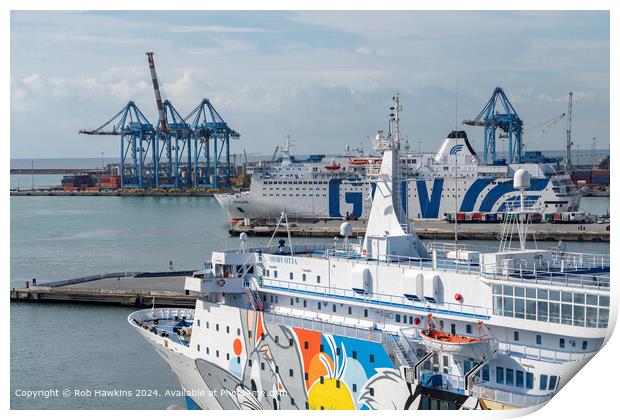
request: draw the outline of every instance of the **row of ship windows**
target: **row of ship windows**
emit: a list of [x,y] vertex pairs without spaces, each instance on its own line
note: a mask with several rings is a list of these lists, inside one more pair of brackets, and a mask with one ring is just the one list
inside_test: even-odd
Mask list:
[[[272,272],[268,269],[266,270],[265,271],[265,277],[270,277],[272,273],[274,280],[278,278],[278,272],[277,270],[273,270],[273,272]],[[316,275],[316,283],[320,285],[321,279],[320,275]],[[302,281],[305,282],[307,281],[307,276],[304,272],[302,275]],[[290,280],[294,280],[294,274],[293,272],[289,272],[289,278]]]
[[[302,197],[310,196],[325,197],[328,195],[326,194],[301,194]],[[296,195],[290,194],[288,194],[289,197],[297,196],[298,197],[301,195],[299,194],[294,194]],[[261,195],[264,197],[268,196],[267,195],[265,192]],[[287,194],[282,193],[284,194],[280,194],[284,197],[288,196],[287,195]],[[275,194],[275,196],[279,197],[281,195],[279,194]],[[269,194],[270,197],[274,196],[274,194]]]
[[[316,188],[317,191],[327,191],[327,188],[323,187],[324,188]],[[282,188],[282,191],[288,191],[292,190],[292,188]],[[275,189],[274,188],[270,187],[267,189],[271,191]],[[266,191],[267,190],[266,186],[261,189],[264,191]],[[301,188],[302,191],[306,191],[306,189],[307,188],[303,187]],[[275,190],[276,191],[280,191],[280,188],[276,187]],[[299,191],[300,189],[299,187],[296,187],[295,190]],[[313,188],[308,188],[307,190],[316,190]]]
[[294,185],[325,185],[329,183],[326,181],[265,181],[264,184],[269,185],[279,185],[283,184]]
[[[518,388],[522,388],[530,390],[534,389],[534,373],[498,366],[495,370],[495,381],[497,384],[511,386]],[[542,391],[555,391],[559,381],[557,376],[541,374],[539,379],[539,389]],[[481,377],[483,381],[490,381],[490,369],[488,365],[485,365],[481,370]],[[474,367],[475,362],[465,360],[464,362],[464,372],[467,372]]]
[[609,315],[609,297],[580,293],[567,292],[554,290],[504,286],[493,285],[493,313],[496,315],[568,325],[607,328]]

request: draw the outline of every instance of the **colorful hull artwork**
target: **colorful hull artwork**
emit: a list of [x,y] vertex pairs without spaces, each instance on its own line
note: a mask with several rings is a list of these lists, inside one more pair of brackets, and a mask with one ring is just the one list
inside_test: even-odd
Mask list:
[[[443,409],[460,409],[466,402],[469,409],[488,408],[482,400],[450,393],[447,401],[443,391],[409,384],[389,357],[381,343],[360,339],[356,339],[297,328],[265,323],[260,312],[241,310],[242,336],[231,335],[230,349],[232,353],[229,361],[223,366],[200,358],[195,361],[197,369],[209,390],[213,392],[219,406],[207,408],[236,409],[314,409],[318,410],[419,409],[432,409],[434,404],[444,404]],[[188,408],[199,408],[198,404],[188,398]]]

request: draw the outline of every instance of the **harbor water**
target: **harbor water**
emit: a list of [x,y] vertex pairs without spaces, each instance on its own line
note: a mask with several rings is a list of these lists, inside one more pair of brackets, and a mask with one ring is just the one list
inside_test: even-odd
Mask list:
[[[199,269],[214,249],[239,247],[239,240],[228,236],[226,217],[214,199],[207,197],[23,197],[11,196],[11,287],[23,286],[25,281],[35,278],[41,282],[115,271]],[[11,303],[11,409],[164,409],[172,405],[183,405],[182,397],[173,394],[181,389],[172,372],[146,341],[132,330],[125,320],[133,308],[77,305]],[[46,389],[131,391],[132,396],[96,395],[25,398],[23,391]],[[567,250],[586,252],[609,253],[609,243],[567,243]],[[583,204],[589,211],[599,214],[609,208],[609,198],[583,198]],[[265,244],[270,238],[249,238],[250,245]],[[298,243],[320,241],[297,239]],[[543,243],[539,247],[549,248],[552,244]],[[486,246],[497,246],[492,241]],[[149,392],[138,395],[143,389]]]

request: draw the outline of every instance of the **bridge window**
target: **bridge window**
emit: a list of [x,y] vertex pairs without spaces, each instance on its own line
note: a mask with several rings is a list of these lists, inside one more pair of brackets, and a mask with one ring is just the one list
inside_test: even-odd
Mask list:
[[504,368],[502,367],[497,367],[496,370],[496,383],[500,384],[504,384]]
[[588,344],[588,342],[584,340],[582,343],[582,350],[587,350]]
[[536,343],[537,345],[541,345],[542,343],[542,336],[539,334],[537,334],[536,337]]
[[533,389],[533,385],[534,379],[533,373],[529,372],[526,372],[526,388],[529,389]]
[[540,381],[539,388],[541,390],[547,390],[548,378],[548,376],[544,374],[543,373],[540,377]]
[[400,322],[400,314],[396,314],[395,316],[395,320],[396,322]]
[[518,331],[514,331],[513,337],[514,341],[519,341],[519,333]]
[[506,371],[506,385],[513,386],[514,384],[514,370],[510,368],[507,368]]
[[557,380],[558,380],[557,376],[553,375],[549,377],[549,383],[548,390],[555,390],[555,389],[557,385]]
[[524,372],[519,370],[517,370],[516,373],[516,386],[520,388],[523,388],[524,386]]
[[565,348],[565,340],[564,338],[560,338],[559,341],[559,347],[561,348]]

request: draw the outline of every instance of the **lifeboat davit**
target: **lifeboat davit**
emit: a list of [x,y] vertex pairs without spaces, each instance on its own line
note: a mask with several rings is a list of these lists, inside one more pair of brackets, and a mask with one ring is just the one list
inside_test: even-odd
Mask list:
[[[429,328],[420,331],[420,338],[424,345],[431,350],[434,351],[467,357],[472,357],[478,359],[488,359],[493,357],[497,351],[496,340],[490,336],[470,337],[447,333],[437,328],[433,328],[432,323],[429,321]],[[482,322],[479,322],[479,333],[483,327]]]

